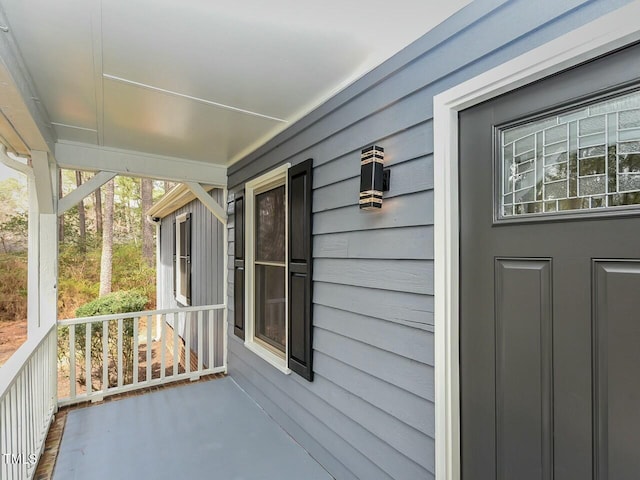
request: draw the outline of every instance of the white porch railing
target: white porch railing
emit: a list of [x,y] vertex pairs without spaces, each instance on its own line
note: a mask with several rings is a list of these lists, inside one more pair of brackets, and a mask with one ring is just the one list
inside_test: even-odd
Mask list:
[[42,451],[48,430],[57,407],[56,398],[56,328],[53,326],[47,330],[43,330],[27,340],[9,359],[0,370],[0,479],[22,480],[32,478]]
[[[186,379],[196,380],[203,375],[226,372],[226,326],[222,314],[225,304],[128,313],[62,320],[58,322],[59,366],[68,372],[69,394],[58,399],[60,407],[89,400],[98,401],[110,395]],[[171,325],[177,326],[181,339],[175,332]]]

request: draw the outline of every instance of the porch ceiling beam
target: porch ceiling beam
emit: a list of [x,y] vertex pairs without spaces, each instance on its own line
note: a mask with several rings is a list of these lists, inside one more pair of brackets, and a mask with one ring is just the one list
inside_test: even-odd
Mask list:
[[144,177],[177,182],[201,182],[220,188],[226,187],[227,175],[227,170],[225,166],[174,157],[170,157],[81,143],[61,141],[55,145],[55,156],[59,167],[74,170],[107,171],[127,176]]
[[225,211],[211,196],[207,194],[206,190],[198,183],[194,182],[184,182],[191,191],[211,212],[224,226],[227,222],[227,216]]
[[90,179],[58,201],[58,216],[63,215],[67,210],[80,203],[85,198],[117,175],[116,173],[103,171],[98,173]]
[[26,175],[30,175],[33,173],[31,168],[25,163],[21,163],[21,162],[10,157],[7,154],[6,146],[0,143],[0,162],[9,167]]
[[[2,97],[2,112],[13,128],[29,149],[53,152],[54,145],[56,138],[48,117],[36,94],[36,90],[21,55],[16,41],[11,30],[1,32],[0,51],[0,97]],[[0,5],[0,24],[9,25],[2,7]]]
[[54,192],[51,175],[52,175],[49,162],[49,157],[48,152],[44,151],[32,150],[31,153],[37,200],[39,209],[39,213],[46,214],[51,214],[55,213],[54,204]]

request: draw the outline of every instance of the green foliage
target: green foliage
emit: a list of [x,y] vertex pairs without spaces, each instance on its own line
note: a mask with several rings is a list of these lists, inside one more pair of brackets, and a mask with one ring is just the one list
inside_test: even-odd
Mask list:
[[27,315],[27,253],[25,252],[0,254],[0,320],[11,321],[9,320],[26,321]]
[[5,222],[10,212],[25,213],[28,209],[28,200],[26,182],[26,177],[21,176],[17,178],[10,177],[0,181],[0,222]]
[[4,222],[0,226],[0,231],[13,234],[18,235],[26,239],[28,231],[28,218],[27,213],[23,212],[16,214],[12,215]]
[[28,215],[24,211],[7,217],[5,221],[0,224],[0,240],[4,252],[6,253],[13,250],[21,251],[26,249],[28,232]]
[[[147,303],[147,298],[137,290],[117,291],[99,298],[79,307],[76,311],[76,317],[88,317],[142,311]],[[123,380],[125,384],[131,382],[133,371],[133,344],[134,322],[133,318],[122,319],[121,333],[123,372]],[[107,326],[107,331],[109,386],[116,386],[118,375],[117,363],[118,353],[119,320],[110,320]],[[104,359],[103,354],[103,322],[91,322],[90,351],[92,369],[102,373]],[[87,330],[85,325],[75,325],[75,360],[79,367],[79,380],[83,383],[87,381],[88,374],[85,370],[86,348],[86,335]],[[59,327],[58,332],[58,355],[60,359],[64,358],[69,359],[69,327]]]
[[154,266],[149,266],[143,257],[140,245],[136,245],[132,243],[126,244],[114,245],[112,279],[112,288],[115,290],[130,290],[135,289],[139,291],[148,298],[149,307],[155,306],[156,286],[156,270]]
[[83,317],[133,312],[142,311],[149,300],[138,291],[133,290],[131,291],[121,291],[113,292],[83,305],[76,310],[76,317]]
[[[59,290],[58,305],[60,318],[71,318],[75,316],[78,307],[97,298],[99,290],[100,264],[101,249],[99,243],[95,242],[87,245],[85,253],[76,243],[60,244],[59,259]],[[147,265],[142,256],[140,247],[132,244],[119,245],[114,245],[112,286],[114,291],[123,290],[136,290],[146,297],[146,308],[154,309],[156,292],[155,281],[155,269]]]

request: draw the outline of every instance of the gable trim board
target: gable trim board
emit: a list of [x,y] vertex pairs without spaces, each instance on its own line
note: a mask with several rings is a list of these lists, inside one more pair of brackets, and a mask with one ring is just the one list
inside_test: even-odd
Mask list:
[[458,146],[458,112],[492,98],[640,40],[640,34],[636,20],[640,14],[640,2],[634,2],[617,10],[454,87],[434,97],[434,234],[435,266],[434,288],[435,298],[435,385],[436,478],[446,480],[460,479],[459,341],[459,263]]

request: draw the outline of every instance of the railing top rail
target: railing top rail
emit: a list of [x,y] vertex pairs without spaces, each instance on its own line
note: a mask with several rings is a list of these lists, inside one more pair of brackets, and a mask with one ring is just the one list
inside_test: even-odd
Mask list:
[[4,396],[7,391],[11,388],[16,379],[30,359],[40,347],[55,327],[53,324],[50,328],[42,328],[37,330],[33,336],[29,338],[20,346],[0,369],[0,398]]
[[226,308],[226,304],[214,304],[216,305],[195,306],[170,309],[166,309],[147,311],[131,312],[97,316],[76,318],[60,320],[56,323],[60,326],[81,324],[130,318],[135,317],[141,317],[175,313],[186,312],[193,312],[209,310],[220,310]]

